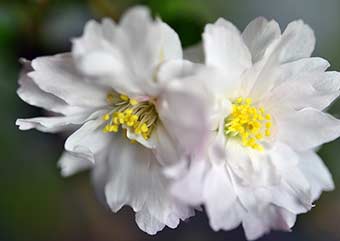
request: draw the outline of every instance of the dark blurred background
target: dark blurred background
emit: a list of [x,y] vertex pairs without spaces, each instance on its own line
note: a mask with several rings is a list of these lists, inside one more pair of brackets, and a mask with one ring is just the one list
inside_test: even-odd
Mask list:
[[[92,0],[85,1],[74,0],[0,0],[0,225],[0,241],[136,241],[143,240],[220,241],[225,240],[232,241],[245,240],[243,232],[240,228],[230,232],[213,232],[209,227],[206,215],[199,213],[187,223],[183,223],[175,230],[166,228],[156,236],[149,236],[140,231],[135,224],[133,213],[129,208],[125,208],[117,214],[113,214],[102,206],[96,199],[90,182],[89,173],[85,172],[64,180],[60,175],[56,163],[63,149],[63,136],[40,133],[36,131],[21,132],[14,126],[17,117],[31,117],[42,114],[40,110],[24,103],[16,96],[17,80],[20,67],[18,57],[31,59],[38,56],[54,54],[71,50],[70,39],[79,36],[86,21],[92,18],[98,19],[107,16],[117,20],[129,6],[140,4],[148,5],[155,15],[159,15],[178,32],[184,46],[199,42],[205,23],[215,21],[220,15],[231,21],[242,30],[250,20],[258,16],[276,19],[284,27],[291,21],[300,18],[312,26],[316,33],[317,45],[314,55],[324,57],[330,61],[334,70],[340,70],[340,0],[239,0],[235,1],[219,0]],[[311,212],[300,216],[292,233],[273,232],[259,240],[315,241],[320,240],[334,241],[340,239],[340,189],[330,193],[324,193]],[[340,186],[340,140],[324,146],[319,152],[332,172],[336,186]],[[340,118],[340,100],[329,111]]]

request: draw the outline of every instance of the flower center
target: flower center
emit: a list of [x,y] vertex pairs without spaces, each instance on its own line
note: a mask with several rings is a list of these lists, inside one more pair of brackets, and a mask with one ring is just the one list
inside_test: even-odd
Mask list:
[[111,111],[107,113],[103,116],[103,120],[107,121],[107,123],[103,130],[105,132],[118,132],[120,127],[124,129],[130,128],[136,135],[141,135],[145,140],[149,139],[158,119],[158,115],[155,107],[153,103],[149,101],[138,101],[125,95],[121,95],[112,92],[107,95],[107,100],[113,107]]
[[269,137],[271,134],[272,119],[270,114],[266,113],[262,107],[258,108],[252,105],[252,99],[250,98],[242,99],[244,98],[240,97],[233,102],[232,107],[232,111],[230,115],[224,119],[224,132],[226,136],[231,137],[239,137],[241,140],[243,145],[257,150],[262,152],[263,147],[260,143],[264,136]]

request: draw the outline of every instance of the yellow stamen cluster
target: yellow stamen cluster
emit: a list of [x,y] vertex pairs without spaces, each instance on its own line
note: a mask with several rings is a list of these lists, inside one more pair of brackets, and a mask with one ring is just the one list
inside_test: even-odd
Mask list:
[[131,128],[136,135],[141,135],[145,140],[149,139],[152,131],[158,119],[158,116],[154,106],[151,102],[147,101],[139,102],[136,100],[125,95],[118,95],[114,93],[109,93],[107,96],[107,101],[113,105],[113,110],[103,116],[103,120],[108,122],[104,128],[103,132],[118,132],[120,127],[127,128]]
[[268,137],[271,135],[271,128],[272,124],[271,119],[271,115],[265,112],[263,108],[259,108],[252,106],[252,99],[239,97],[234,102],[232,106],[232,112],[225,120],[224,132],[226,136],[240,137],[241,141],[244,146],[249,147],[261,151],[263,150],[263,146],[259,143],[265,136]]

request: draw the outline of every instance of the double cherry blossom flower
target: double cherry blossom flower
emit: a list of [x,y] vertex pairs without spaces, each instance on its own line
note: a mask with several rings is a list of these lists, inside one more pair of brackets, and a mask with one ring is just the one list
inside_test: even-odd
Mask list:
[[327,72],[328,63],[325,59],[310,57],[315,44],[314,32],[300,20],[290,23],[282,34],[276,22],[257,17],[242,33],[228,21],[221,19],[205,27],[202,46],[205,58],[201,63],[194,63],[193,57],[199,56],[200,47],[186,51],[188,60],[184,60],[180,41],[177,34],[167,25],[159,19],[153,20],[147,8],[136,7],[129,10],[118,24],[105,18],[100,24],[92,20],[86,25],[83,36],[74,40],[71,53],[38,58],[31,61],[23,60],[24,69],[19,80],[18,95],[26,102],[53,112],[53,116],[17,120],[17,124],[21,130],[36,129],[46,132],[76,130],[66,139],[64,152],[59,162],[63,176],[68,176],[85,169],[91,169],[95,188],[115,213],[124,205],[130,205],[136,213],[136,224],[147,233],[154,234],[165,226],[175,228],[180,221],[194,215],[194,208],[204,204],[213,230],[230,230],[242,224],[248,239],[255,239],[272,229],[289,230],[295,223],[296,215],[310,210],[322,191],[334,189],[331,175],[315,151],[322,144],[336,139],[340,134],[340,121],[326,113],[324,109],[340,95],[340,76],[339,72]]
[[201,145],[203,139],[198,139],[196,135],[204,135],[204,104],[190,86],[186,86],[186,79],[192,78],[197,70],[191,63],[183,61],[180,41],[177,34],[167,25],[160,20],[153,20],[147,9],[138,7],[130,10],[123,16],[119,25],[106,18],[101,24],[91,20],[86,26],[83,36],[73,42],[73,52],[54,56],[37,58],[30,62],[25,61],[25,69],[19,81],[20,87],[17,93],[23,100],[32,105],[38,106],[58,114],[58,116],[16,120],[21,130],[36,129],[47,132],[54,132],[72,128],[77,130],[65,141],[65,151],[59,162],[63,176],[67,176],[88,168],[92,169],[94,184],[99,194],[104,197],[112,210],[116,212],[124,205],[130,205],[136,213],[136,222],[141,229],[150,234],[154,234],[166,225],[172,228],[177,226],[180,219],[184,220],[194,214],[193,209],[176,201],[168,192],[169,181],[162,173],[163,166],[172,165],[181,160]]
[[[325,72],[329,65],[325,59],[310,57],[315,45],[313,30],[301,21],[291,22],[282,34],[277,23],[263,18],[257,18],[247,26],[242,33],[229,22],[219,19],[216,23],[207,25],[203,37],[203,46],[206,66],[216,69],[217,74],[207,82],[201,83],[206,92],[212,94],[215,103],[209,111],[211,135],[204,155],[193,155],[190,165],[172,187],[172,192],[181,200],[192,205],[204,204],[213,230],[230,230],[242,224],[247,238],[253,240],[273,229],[289,231],[295,222],[296,215],[308,211],[323,190],[332,190],[334,186],[331,175],[315,151],[321,144],[334,140],[340,135],[340,121],[322,111],[340,95],[340,74],[336,72]],[[183,173],[182,166],[177,171]]]

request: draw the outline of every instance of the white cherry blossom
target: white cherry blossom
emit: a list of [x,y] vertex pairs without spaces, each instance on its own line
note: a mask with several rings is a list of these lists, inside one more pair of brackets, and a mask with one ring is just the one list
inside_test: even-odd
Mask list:
[[136,222],[141,229],[150,234],[154,234],[166,226],[174,228],[183,220],[193,215],[193,210],[175,199],[168,192],[169,180],[161,173],[164,166],[173,165],[194,151],[199,149],[204,140],[195,136],[204,136],[205,123],[202,109],[204,105],[193,87],[187,85],[200,69],[187,61],[182,60],[181,44],[177,34],[166,24],[159,19],[153,20],[145,7],[135,7],[126,12],[118,24],[106,18],[100,23],[90,20],[86,25],[83,36],[74,40],[72,52],[53,56],[36,58],[32,62],[26,61],[24,71],[19,80],[18,94],[26,103],[43,108],[56,114],[50,117],[40,117],[28,119],[18,119],[17,124],[21,130],[36,129],[46,132],[55,132],[71,129],[77,130],[65,141],[65,151],[59,162],[63,176],[68,176],[85,169],[92,169],[94,183],[98,193],[102,196],[113,211],[117,212],[123,205],[129,205],[136,213]]
[[[277,23],[263,18],[257,18],[249,24],[242,34],[232,23],[220,18],[216,23],[207,25],[203,35],[203,46],[206,66],[215,70],[216,74],[212,75],[201,83],[205,93],[211,95],[210,111],[206,113],[210,120],[210,131],[209,144],[202,150],[203,155],[193,155],[188,168],[183,164],[168,171],[168,175],[178,178],[172,188],[174,195],[184,202],[193,205],[204,205],[209,217],[211,227],[215,230],[230,230],[242,224],[247,238],[253,240],[274,229],[289,231],[295,223],[296,215],[310,210],[322,191],[331,191],[334,187],[331,175],[314,149],[323,144],[340,136],[340,121],[325,112],[325,108],[331,104],[340,94],[340,73],[326,70],[330,65],[325,59],[310,56],[315,47],[315,38],[312,29],[301,21],[295,21],[289,24],[282,34]],[[200,55],[195,53],[197,47],[187,51],[189,58],[196,58]]]

